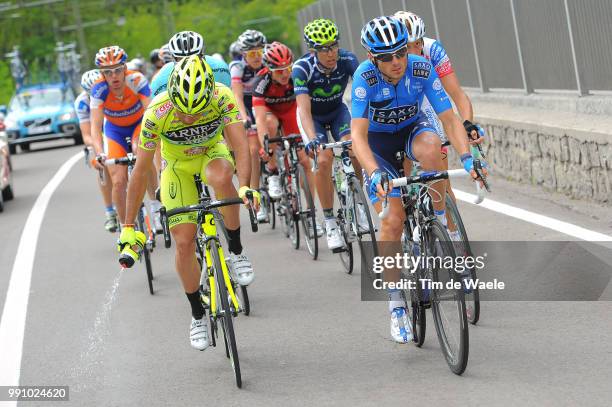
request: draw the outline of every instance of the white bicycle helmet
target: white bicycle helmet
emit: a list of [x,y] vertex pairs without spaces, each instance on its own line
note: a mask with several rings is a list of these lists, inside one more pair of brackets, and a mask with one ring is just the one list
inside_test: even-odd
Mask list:
[[85,91],[89,93],[94,83],[97,81],[102,77],[98,69],[94,69],[92,70],[87,71],[82,75],[81,82],[81,86]]
[[204,55],[205,49],[205,44],[203,38],[199,33],[192,31],[182,31],[175,34],[168,43],[170,53],[177,59],[193,55]]
[[399,11],[394,14],[394,16],[405,24],[408,34],[408,42],[411,43],[415,42],[425,36],[425,24],[421,17],[412,12],[406,11]]

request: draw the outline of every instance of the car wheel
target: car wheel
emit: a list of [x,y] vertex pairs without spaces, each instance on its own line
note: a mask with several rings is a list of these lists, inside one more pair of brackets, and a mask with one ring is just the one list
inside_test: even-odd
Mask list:
[[21,143],[20,146],[21,151],[24,152],[29,152],[30,150],[30,144],[28,143]]
[[0,213],[3,212],[4,208],[4,206],[3,193],[0,193]]
[[12,190],[12,186],[9,184],[2,192],[0,195],[1,195],[3,200],[6,201],[8,201],[14,199],[14,195]]
[[9,144],[9,150],[10,154],[17,154],[17,150],[16,145],[12,144]]

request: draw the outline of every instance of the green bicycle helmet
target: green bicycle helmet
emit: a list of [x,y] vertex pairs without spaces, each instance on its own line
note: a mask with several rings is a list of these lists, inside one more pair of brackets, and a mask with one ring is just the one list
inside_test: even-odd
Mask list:
[[339,38],[338,30],[336,25],[333,21],[326,19],[316,19],[306,25],[304,29],[304,39],[309,49],[313,49],[316,47],[325,46],[337,42]]

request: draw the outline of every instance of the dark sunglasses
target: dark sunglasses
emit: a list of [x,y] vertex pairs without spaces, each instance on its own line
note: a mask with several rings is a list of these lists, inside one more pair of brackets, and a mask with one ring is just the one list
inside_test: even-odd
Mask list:
[[384,62],[391,62],[395,56],[398,60],[403,58],[407,55],[408,51],[406,47],[405,47],[393,53],[386,53],[374,55],[374,57],[377,61]]

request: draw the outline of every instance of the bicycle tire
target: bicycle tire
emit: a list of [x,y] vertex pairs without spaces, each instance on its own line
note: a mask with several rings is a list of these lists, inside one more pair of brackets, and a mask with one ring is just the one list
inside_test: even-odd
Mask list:
[[[318,238],[316,224],[316,216],[314,202],[306,174],[302,165],[298,164],[297,169],[297,174],[298,176],[296,181],[297,189],[296,193],[298,205],[298,212],[300,221],[302,225],[304,238],[308,250],[314,261],[318,259]],[[305,203],[306,208],[303,207]],[[305,201],[302,200],[303,197]]]
[[[374,225],[372,219],[368,206],[368,202],[362,188],[358,178],[353,176],[349,180],[349,187],[352,197],[351,208],[346,208],[352,212],[351,227],[352,231],[357,237],[363,263],[367,264],[368,260],[365,248],[367,242],[371,245],[372,258],[379,255]],[[367,232],[360,232],[357,219],[358,209],[357,205],[361,202],[364,206],[369,229]],[[373,279],[378,277],[374,273],[372,268],[368,266],[368,274]],[[364,241],[364,237],[369,237],[370,241]]]
[[345,243],[345,247],[343,251],[339,252],[339,256],[345,270],[346,274],[352,274],[354,267],[354,255],[352,242],[348,241],[347,226],[345,225],[343,220],[339,221],[339,225],[342,231],[343,238]]
[[[461,235],[462,243],[465,247],[461,249],[465,252],[465,256],[473,256],[470,244],[465,227],[455,202],[447,193],[446,196],[446,209]],[[464,292],[466,307],[466,311],[468,315],[468,321],[474,325],[478,322],[480,315],[480,306],[479,291],[477,285],[469,292]],[[469,271],[471,280],[476,282],[477,276],[475,267],[472,267]],[[457,247],[457,241],[453,244]]]
[[272,230],[274,230],[276,226],[276,206],[274,200],[271,200],[270,198],[270,210],[269,214],[270,218],[270,225]]
[[249,316],[250,314],[250,302],[248,294],[247,286],[238,285],[240,286],[240,294],[236,294],[240,296],[240,302],[243,308],[245,316]]
[[[407,277],[416,282],[416,289],[404,290],[404,297],[410,299],[411,319],[413,330],[413,341],[418,348],[422,347],[426,334],[426,319],[424,297],[423,289],[420,282],[425,278],[423,269],[418,267],[415,273]],[[414,256],[414,243],[406,238],[410,235],[407,230],[407,225],[405,225],[403,235],[405,239],[402,243],[403,252],[410,256]]]
[[[293,189],[292,185],[289,179],[291,175],[287,175],[287,203],[285,210],[286,221],[288,230],[288,236],[290,239],[294,249],[298,250],[300,246],[300,238],[299,219],[297,212],[299,207],[297,203],[298,197]],[[299,178],[296,182],[299,182]]]
[[[150,252],[146,243],[143,247],[143,255],[145,262],[146,273],[149,291],[151,295],[154,295],[152,266],[150,256]],[[144,206],[141,206],[138,217],[138,229],[146,234],[148,240],[148,236],[146,232],[145,224],[142,211]]]
[[237,388],[241,388],[242,382],[237,346],[233,324],[233,318],[228,299],[228,291],[225,284],[221,263],[218,252],[218,246],[215,240],[213,239],[209,241],[209,249],[215,269],[215,278],[218,288],[217,294],[221,307],[222,328],[226,345],[226,355],[230,360],[235,376]]
[[[432,286],[430,297],[433,319],[442,352],[451,371],[460,376],[466,370],[469,354],[469,324],[466,313],[462,288],[446,290]],[[426,251],[427,256],[440,256],[444,259],[447,255],[455,258],[454,248],[445,227],[436,220],[432,220],[425,231]],[[432,268],[432,284],[440,283],[444,286],[446,282],[455,278],[455,270]],[[457,335],[451,335],[456,343],[455,350],[449,342],[452,325],[458,326]],[[441,305],[452,303],[448,308],[450,312],[446,312]],[[454,315],[456,319],[452,322],[447,320]],[[439,254],[436,248],[441,249]]]

